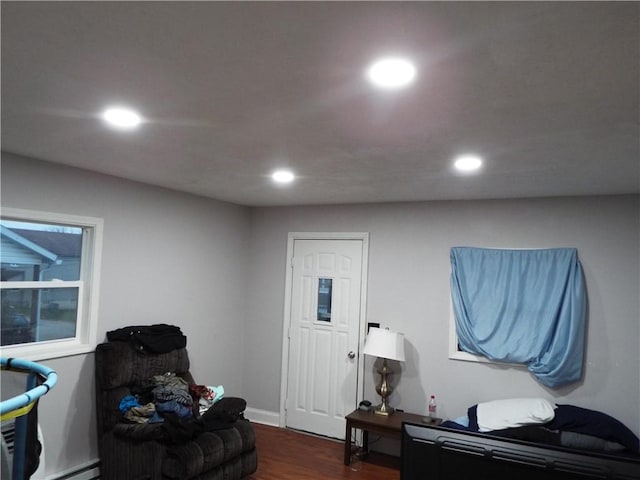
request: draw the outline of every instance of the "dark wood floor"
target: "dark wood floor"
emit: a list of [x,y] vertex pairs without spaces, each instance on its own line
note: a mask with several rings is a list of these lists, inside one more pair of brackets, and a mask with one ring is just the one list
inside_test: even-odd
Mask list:
[[352,479],[381,480],[400,480],[399,460],[393,457],[371,453],[365,461],[356,462],[354,468],[343,465],[343,443],[288,430],[254,423],[258,453],[258,471],[249,478],[253,480],[329,480]]

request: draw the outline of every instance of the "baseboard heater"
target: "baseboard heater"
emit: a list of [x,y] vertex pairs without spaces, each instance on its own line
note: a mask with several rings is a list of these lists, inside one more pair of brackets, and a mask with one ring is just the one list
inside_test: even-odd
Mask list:
[[[46,477],[46,480],[100,480],[99,461],[92,461],[84,465],[78,466],[63,472]],[[3,441],[3,449],[6,449],[4,456],[12,457],[14,448],[15,434],[15,425],[13,420],[2,423],[1,430]],[[44,474],[45,455],[44,444],[40,427],[38,427],[38,437],[43,447],[40,457],[40,464],[35,473],[31,476],[31,480],[40,480],[45,479]]]
[[100,479],[100,473],[99,468],[97,463],[92,463],[92,464],[82,467],[73,470],[63,474],[59,474],[51,477],[47,477],[47,480],[96,480]]
[[[10,480],[12,472],[13,459],[15,447],[16,434],[15,419],[12,419],[2,422],[0,429],[2,437],[2,473],[0,479],[6,476]],[[37,426],[37,437],[42,447],[39,457],[39,466],[30,478],[33,480],[40,480],[44,479],[44,473],[45,458],[44,443],[40,426]]]

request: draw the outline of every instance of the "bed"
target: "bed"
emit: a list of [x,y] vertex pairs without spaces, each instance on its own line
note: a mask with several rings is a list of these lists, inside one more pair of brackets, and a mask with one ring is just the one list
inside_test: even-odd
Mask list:
[[[638,439],[630,430],[615,419],[603,413],[569,405],[553,405],[551,419],[536,411],[537,420],[531,420],[531,412],[516,419],[523,424],[487,431],[479,431],[486,422],[488,409],[477,408],[484,405],[473,405],[468,411],[469,424],[448,421],[439,426],[416,423],[404,423],[402,429],[401,480],[515,480],[640,479],[640,457]],[[500,405],[499,423],[506,419],[504,405]]]

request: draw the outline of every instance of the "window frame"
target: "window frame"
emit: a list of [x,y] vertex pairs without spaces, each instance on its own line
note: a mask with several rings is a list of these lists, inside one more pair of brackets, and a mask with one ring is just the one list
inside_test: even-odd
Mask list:
[[76,319],[76,335],[72,338],[3,346],[0,348],[3,356],[25,358],[34,361],[50,359],[94,352],[97,342],[97,329],[104,220],[101,218],[4,207],[1,213],[2,220],[9,220],[58,224],[82,228],[83,232],[80,277],[78,281],[65,281],[59,280],[19,282],[1,282],[1,289],[18,288],[22,289],[35,288],[41,289],[52,288],[78,288],[78,301]]
[[[459,347],[453,302],[451,287],[449,287],[449,333],[448,358],[452,360],[469,361],[469,362],[482,363],[506,367],[513,367],[524,370],[527,370],[527,365],[522,363],[500,362],[494,361],[480,355],[476,355],[460,350]],[[529,250],[544,249],[544,247],[491,247],[494,249]]]
[[468,361],[473,362],[484,363],[499,364],[498,362],[494,362],[482,356],[470,354],[470,353],[460,350],[458,346],[458,342],[457,329],[455,319],[455,315],[451,298],[451,293],[449,299],[449,353],[448,358],[454,360]]
[[453,302],[451,293],[450,291],[449,300],[449,331],[448,358],[451,360],[465,361],[479,363],[490,364],[495,366],[508,367],[513,367],[518,369],[527,370],[527,364],[505,362],[497,362],[480,355],[476,355],[460,350],[458,346],[458,342],[457,329],[455,319],[455,313],[453,307]]

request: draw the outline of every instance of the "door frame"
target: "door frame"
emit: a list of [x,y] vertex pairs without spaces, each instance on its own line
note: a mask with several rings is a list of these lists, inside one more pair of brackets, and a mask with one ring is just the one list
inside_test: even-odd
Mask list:
[[288,333],[291,321],[291,311],[294,244],[296,240],[362,240],[362,261],[359,330],[357,361],[356,404],[362,400],[364,387],[364,364],[362,352],[366,330],[366,317],[369,244],[369,232],[289,232],[287,244],[283,326],[282,335],[282,350],[279,428],[286,428],[286,403],[288,379],[289,351],[289,340]]

